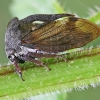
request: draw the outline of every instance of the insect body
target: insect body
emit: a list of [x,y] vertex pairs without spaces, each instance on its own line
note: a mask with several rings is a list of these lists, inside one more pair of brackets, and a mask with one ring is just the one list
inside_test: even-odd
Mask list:
[[[75,48],[81,47],[85,45],[90,42],[96,38],[100,35],[100,27],[93,23],[87,20],[80,18],[75,17],[74,15],[68,14],[45,14],[42,14],[38,15],[32,15],[20,20],[17,18],[16,17],[11,20],[8,24],[5,37],[5,48],[7,56],[10,60],[14,63],[16,72],[20,75],[21,79],[24,80],[22,77],[22,73],[18,63],[24,63],[25,61],[29,61],[34,63],[38,65],[45,66],[49,71],[50,69],[44,63],[40,61],[35,59],[35,58],[48,57],[56,57],[59,52],[63,52],[63,51]],[[36,23],[36,21],[40,21],[43,23]],[[60,19],[61,18],[63,19]]]

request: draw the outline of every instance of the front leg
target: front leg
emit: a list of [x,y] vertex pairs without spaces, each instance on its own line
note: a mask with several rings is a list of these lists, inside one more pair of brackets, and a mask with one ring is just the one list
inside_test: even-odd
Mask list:
[[14,55],[14,60],[13,58],[14,61],[15,71],[19,76],[22,80],[23,81],[25,81],[22,76],[22,72],[20,68],[18,63],[19,63],[20,60],[16,57]]
[[14,63],[15,67],[15,71],[19,76],[22,80],[23,81],[25,81],[22,76],[22,72],[17,62]]

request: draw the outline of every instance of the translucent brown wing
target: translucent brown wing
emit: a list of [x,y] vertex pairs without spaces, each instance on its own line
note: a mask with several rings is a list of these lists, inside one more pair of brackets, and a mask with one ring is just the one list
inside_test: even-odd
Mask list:
[[67,17],[60,20],[56,20],[48,24],[47,24],[40,28],[32,32],[31,32],[25,36],[24,36],[22,40],[22,44],[24,44],[28,45],[32,44],[36,47],[34,48],[39,48],[41,50],[49,52],[54,52],[56,53],[71,49],[81,47],[85,45],[90,42],[96,38],[100,35],[100,27],[93,23],[87,20],[81,18],[71,17]]

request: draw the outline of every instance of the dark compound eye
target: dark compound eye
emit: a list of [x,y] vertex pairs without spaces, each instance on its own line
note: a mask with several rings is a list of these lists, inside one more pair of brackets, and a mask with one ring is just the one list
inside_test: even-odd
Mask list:
[[14,61],[14,55],[9,55],[8,57],[13,63]]
[[8,57],[12,62],[16,61],[13,59],[16,59],[17,63],[24,63],[26,61],[22,60],[22,56],[20,54],[20,57],[17,57],[13,55],[8,56]]

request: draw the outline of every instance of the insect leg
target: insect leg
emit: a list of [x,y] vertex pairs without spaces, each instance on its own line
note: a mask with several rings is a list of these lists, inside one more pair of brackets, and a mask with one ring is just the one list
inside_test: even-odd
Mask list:
[[41,62],[38,60],[33,59],[33,57],[31,56],[24,55],[23,58],[25,61],[29,61],[35,63],[36,65],[45,66],[48,71],[51,70],[49,67],[42,62]]
[[22,76],[22,72],[18,64],[18,61],[16,57],[14,57],[14,61],[15,69],[16,73],[19,75],[23,82],[24,81],[25,81]]
[[61,59],[62,59],[66,62],[68,62],[68,60],[63,56],[65,55],[60,55],[52,54],[48,54],[38,53],[34,53],[30,52],[27,54],[33,56],[31,57],[39,58],[46,57],[47,58],[51,58],[55,57]]

